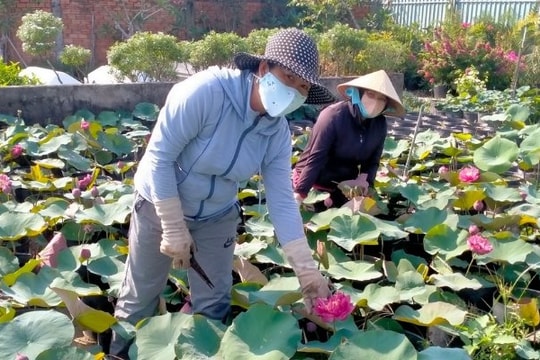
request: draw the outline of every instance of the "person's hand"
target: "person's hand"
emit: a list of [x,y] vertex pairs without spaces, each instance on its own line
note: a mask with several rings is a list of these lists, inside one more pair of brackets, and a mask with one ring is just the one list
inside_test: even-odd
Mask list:
[[185,222],[181,205],[179,198],[169,198],[171,199],[160,200],[155,202],[156,213],[161,220],[162,230],[162,239],[160,245],[160,252],[163,254],[173,258],[173,267],[186,269],[190,267],[191,252],[193,245],[193,240]]
[[310,314],[313,306],[318,298],[328,298],[331,294],[329,281],[325,279],[317,268],[314,260],[311,254],[311,250],[308,245],[305,237],[286,244],[282,247],[286,257],[295,272],[300,284],[306,308]]
[[294,194],[294,198],[298,206],[301,206],[305,197],[300,194],[295,192]]

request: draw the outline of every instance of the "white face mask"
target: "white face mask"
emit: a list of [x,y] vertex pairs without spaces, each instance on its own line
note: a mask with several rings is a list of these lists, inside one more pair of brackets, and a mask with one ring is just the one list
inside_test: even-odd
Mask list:
[[267,72],[262,78],[258,78],[259,84],[259,94],[264,108],[271,117],[276,117],[288,114],[299,108],[306,100],[308,96],[303,96],[299,91],[291,87],[285,85],[275,76],[271,72]]
[[366,118],[373,118],[381,114],[384,109],[385,109],[387,101],[375,98],[364,93],[362,96],[361,100],[363,107],[363,116]]

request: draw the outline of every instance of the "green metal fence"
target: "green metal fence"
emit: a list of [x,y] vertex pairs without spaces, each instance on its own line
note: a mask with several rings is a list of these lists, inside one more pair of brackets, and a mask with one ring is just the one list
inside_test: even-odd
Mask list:
[[463,22],[471,23],[480,16],[485,15],[489,15],[498,21],[503,16],[509,15],[519,19],[523,18],[532,11],[537,11],[540,6],[540,0],[514,0],[512,1],[496,0],[394,0],[388,0],[387,5],[393,14],[395,20],[398,24],[405,25],[410,25],[416,23],[423,27],[427,27],[441,22],[444,18],[449,5],[454,6],[461,14]]

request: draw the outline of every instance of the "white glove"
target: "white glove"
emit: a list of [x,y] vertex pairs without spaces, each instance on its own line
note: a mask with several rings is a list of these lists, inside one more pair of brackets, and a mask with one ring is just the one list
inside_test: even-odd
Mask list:
[[191,250],[193,245],[193,240],[185,222],[180,199],[176,197],[163,200],[155,201],[154,205],[158,216],[161,220],[162,232],[162,239],[160,245],[160,252],[163,254],[173,258],[173,267],[186,269],[190,267]]
[[325,279],[317,268],[316,264],[311,254],[312,252],[307,243],[307,238],[301,238],[286,244],[282,247],[286,257],[299,280],[307,312],[311,313],[312,307],[318,298],[328,298],[331,294],[329,281]]

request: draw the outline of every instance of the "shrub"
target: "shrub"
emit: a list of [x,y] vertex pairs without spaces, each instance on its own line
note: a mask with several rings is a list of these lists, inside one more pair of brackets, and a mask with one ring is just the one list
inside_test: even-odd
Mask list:
[[7,64],[0,60],[0,87],[6,86],[25,85],[35,85],[39,84],[39,80],[25,76],[19,76],[21,69],[18,63],[12,62]]
[[86,75],[85,69],[89,63],[92,54],[90,50],[80,46],[72,45],[66,45],[60,55],[59,59],[61,63],[71,68],[77,78],[80,80]]
[[202,39],[191,44],[189,60],[191,64],[196,71],[199,71],[213,65],[224,66],[231,66],[234,55],[238,52],[247,51],[246,39],[234,33],[218,33],[213,30]]
[[342,24],[338,24],[326,32],[320,35],[318,41],[320,57],[321,74],[327,76],[337,76],[358,75],[360,67],[357,58],[357,54],[366,47],[368,36],[368,31],[362,30],[354,29],[347,25]]
[[177,41],[175,37],[161,33],[139,32],[132,37],[125,41],[114,44],[108,51],[107,56],[109,64],[120,72],[120,77],[127,76],[132,82],[143,81],[176,81],[178,76],[176,70],[177,63],[185,61],[187,57],[186,45]]
[[357,56],[357,61],[359,65],[359,74],[368,73],[382,69],[388,72],[402,72],[405,70],[405,66],[408,56],[408,51],[405,45],[400,42],[388,37],[382,37],[368,41],[365,49],[360,51]]

